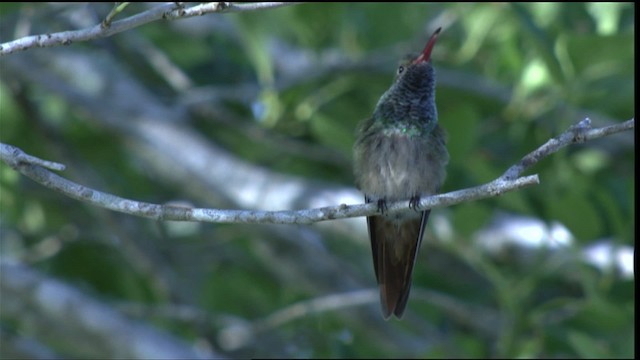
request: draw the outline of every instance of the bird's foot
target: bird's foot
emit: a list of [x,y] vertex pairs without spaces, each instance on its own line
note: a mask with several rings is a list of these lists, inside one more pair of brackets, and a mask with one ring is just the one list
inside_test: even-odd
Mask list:
[[378,211],[382,214],[384,214],[386,212],[387,208],[386,200],[384,198],[377,200],[377,205]]
[[417,212],[421,211],[420,210],[419,206],[420,202],[420,196],[418,195],[414,195],[416,196],[411,197],[409,201],[409,208]]

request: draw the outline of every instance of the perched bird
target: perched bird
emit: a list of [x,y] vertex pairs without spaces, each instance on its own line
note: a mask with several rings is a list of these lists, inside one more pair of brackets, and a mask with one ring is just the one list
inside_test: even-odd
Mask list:
[[[431,210],[419,211],[416,207],[420,197],[437,193],[445,178],[445,167],[449,158],[446,146],[446,135],[439,125],[435,100],[435,73],[431,60],[431,53],[440,31],[439,27],[430,38],[421,54],[399,65],[395,80],[389,89],[381,96],[371,117],[361,122],[357,129],[357,137],[354,147],[354,174],[358,188],[364,193],[366,202],[376,202],[381,215],[367,217],[375,272],[380,291],[383,316],[386,320],[393,314],[400,319],[406,307],[411,285],[413,268]],[[386,201],[410,200],[410,210],[392,215],[384,214]]]

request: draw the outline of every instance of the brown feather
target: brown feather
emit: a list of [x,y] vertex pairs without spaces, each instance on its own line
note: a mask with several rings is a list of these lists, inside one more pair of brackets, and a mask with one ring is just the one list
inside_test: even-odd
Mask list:
[[384,216],[372,216],[367,218],[372,250],[375,273],[380,290],[383,317],[387,319],[393,314],[401,318],[406,306],[411,286],[412,275],[417,253],[421,243],[430,211],[424,211],[414,219],[400,219]]

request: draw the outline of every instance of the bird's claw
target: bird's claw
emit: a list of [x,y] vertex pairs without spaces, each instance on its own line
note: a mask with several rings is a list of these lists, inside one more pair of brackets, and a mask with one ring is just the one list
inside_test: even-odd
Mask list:
[[377,202],[377,208],[380,213],[383,214],[386,212],[387,208],[386,200],[384,199],[379,199]]
[[421,210],[419,208],[420,200],[420,196],[418,195],[414,195],[416,196],[411,197],[409,201],[409,208],[417,212]]

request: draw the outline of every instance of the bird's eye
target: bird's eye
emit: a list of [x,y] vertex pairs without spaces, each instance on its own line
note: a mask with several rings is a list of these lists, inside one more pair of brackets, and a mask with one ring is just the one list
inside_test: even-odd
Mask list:
[[400,65],[397,70],[397,74],[399,75],[404,72],[405,68],[404,66]]

